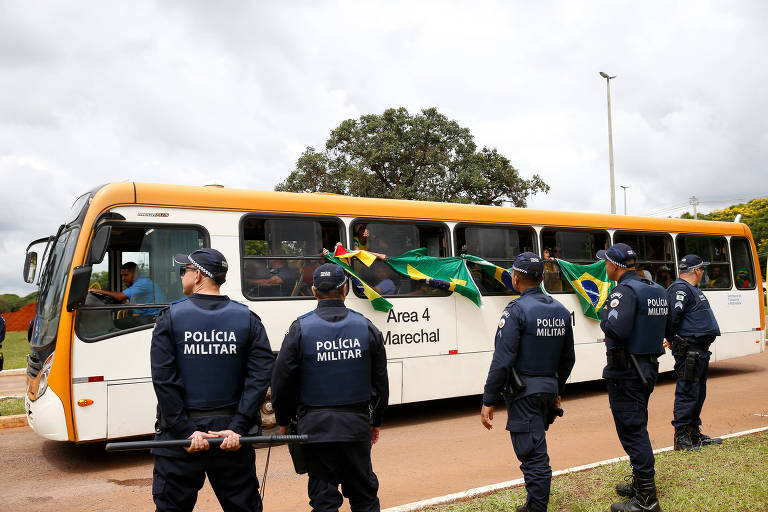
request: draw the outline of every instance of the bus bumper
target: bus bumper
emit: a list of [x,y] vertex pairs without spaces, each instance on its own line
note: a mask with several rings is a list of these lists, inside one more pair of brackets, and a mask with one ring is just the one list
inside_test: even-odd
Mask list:
[[53,390],[49,388],[42,396],[33,402],[29,400],[29,396],[25,397],[25,407],[27,419],[29,424],[37,434],[45,438],[58,441],[68,441],[66,421],[64,411],[63,403]]

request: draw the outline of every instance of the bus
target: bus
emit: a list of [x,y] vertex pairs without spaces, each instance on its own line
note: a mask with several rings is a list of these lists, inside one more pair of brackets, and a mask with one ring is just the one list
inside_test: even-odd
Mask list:
[[[311,291],[312,270],[323,263],[322,248],[332,249],[338,242],[351,249],[354,240],[371,251],[394,256],[422,246],[429,255],[439,257],[473,254],[508,269],[519,252],[528,251],[577,263],[594,263],[596,251],[617,242],[629,243],[637,252],[642,271],[665,287],[677,277],[677,260],[691,252],[711,261],[704,287],[723,333],[712,347],[714,361],[765,351],[765,323],[756,250],[749,228],[745,224],[551,211],[515,208],[354,197],[322,193],[306,194],[123,182],[104,185],[79,197],[55,235],[33,241],[27,249],[23,278],[40,286],[36,315],[30,327],[25,406],[29,424],[42,437],[79,443],[154,433],[156,400],[151,380],[149,356],[154,316],[169,302],[182,297],[178,267],[174,268],[172,255],[210,246],[224,253],[231,266],[221,292],[247,305],[262,318],[275,354],[292,320],[316,307]],[[394,307],[388,312],[375,311],[366,297],[352,290],[346,304],[369,317],[383,333],[387,351],[391,404],[397,404],[480,394],[493,353],[495,329],[513,293],[469,264],[482,295],[482,308],[462,296],[402,277],[376,265],[356,269],[361,277],[372,285],[389,278],[386,298]],[[544,287],[572,312],[577,358],[570,382],[600,379],[606,357],[599,323],[583,315],[578,299],[553,260],[546,260]],[[97,289],[122,290],[121,267],[130,263],[154,284],[150,303],[113,303]],[[669,352],[660,359],[661,371],[671,370],[674,362]],[[268,401],[263,406],[264,423],[274,422]]]

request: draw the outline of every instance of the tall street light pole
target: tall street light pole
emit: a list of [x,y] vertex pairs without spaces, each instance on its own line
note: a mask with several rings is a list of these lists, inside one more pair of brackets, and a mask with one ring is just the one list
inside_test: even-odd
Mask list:
[[625,186],[621,185],[619,186],[623,189],[624,195],[624,214],[626,217],[627,213],[627,193],[626,191],[629,186]]
[[616,214],[614,175],[614,163],[613,156],[612,133],[611,112],[610,89],[610,80],[617,76],[610,76],[602,71],[599,72],[600,76],[606,79],[607,89],[608,128],[609,148],[610,178],[611,200],[611,213]]

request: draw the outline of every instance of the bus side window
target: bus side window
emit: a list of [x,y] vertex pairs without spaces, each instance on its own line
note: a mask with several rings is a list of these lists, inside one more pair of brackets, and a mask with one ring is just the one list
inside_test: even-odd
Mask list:
[[756,285],[751,246],[748,239],[735,237],[731,239],[731,253],[733,261],[733,275],[735,284],[737,289],[754,289]]
[[731,289],[731,273],[728,255],[728,246],[726,238],[722,236],[677,235],[677,245],[678,261],[688,254],[696,254],[706,261],[710,262],[704,277],[698,286],[703,289],[714,290],[724,290]]
[[325,261],[321,251],[325,247],[332,251],[336,243],[340,241],[341,230],[339,220],[333,220],[290,217],[267,217],[247,216],[242,225],[242,245],[243,249],[242,270],[242,290],[245,297],[249,299],[293,297],[312,297],[311,288],[314,269]]
[[621,231],[617,231],[614,236],[614,243],[625,243],[634,249],[637,254],[637,270],[641,277],[646,277],[665,288],[669,287],[675,278],[674,266],[674,260],[671,235],[665,234],[637,233]]
[[545,228],[541,230],[542,255],[545,259],[543,282],[546,290],[551,293],[574,293],[570,283],[560,271],[560,267],[555,260],[559,258],[572,263],[583,264],[595,263],[597,251],[608,247],[609,243],[608,233],[603,230]]

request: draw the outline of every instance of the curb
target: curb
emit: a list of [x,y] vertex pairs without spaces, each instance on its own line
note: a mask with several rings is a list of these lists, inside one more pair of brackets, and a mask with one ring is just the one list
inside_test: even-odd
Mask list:
[[19,414],[21,415],[0,416],[0,429],[11,428],[23,427],[28,426],[27,418],[25,414]]
[[19,375],[23,375],[27,372],[25,368],[20,368],[18,369],[9,369],[1,371],[0,372],[0,377],[11,376]]
[[[493,484],[486,486],[411,503],[393,507],[382,510],[382,512],[408,512],[417,511],[429,507],[448,503],[469,498],[477,497],[491,493],[499,490],[516,487],[524,485],[524,478]],[[552,477],[583,471],[610,464],[617,462],[629,460],[628,456],[623,456],[617,458],[609,459],[597,462],[556,471],[552,471]],[[719,436],[723,439],[738,437],[768,430],[768,426],[766,426],[745,431]],[[662,448],[652,451],[655,454],[674,450],[672,446]]]

